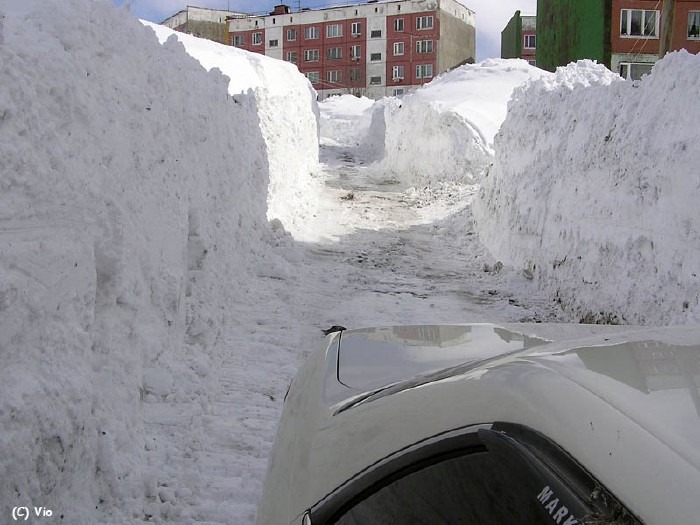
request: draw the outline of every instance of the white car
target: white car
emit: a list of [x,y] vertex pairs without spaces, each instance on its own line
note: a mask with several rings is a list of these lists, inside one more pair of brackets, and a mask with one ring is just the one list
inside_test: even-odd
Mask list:
[[289,389],[271,456],[258,515],[258,524],[557,524],[642,523],[663,525],[700,523],[700,327],[646,328],[579,325],[472,325],[456,326],[405,326],[339,331],[327,335],[322,348],[308,359]]

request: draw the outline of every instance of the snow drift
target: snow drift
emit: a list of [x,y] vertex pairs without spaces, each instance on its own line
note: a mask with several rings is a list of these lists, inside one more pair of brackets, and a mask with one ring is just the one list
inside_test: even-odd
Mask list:
[[[160,46],[152,31],[103,0],[28,0],[22,3],[1,4],[0,62],[0,427],[1,505],[5,517],[13,506],[44,506],[71,524],[143,522],[154,517],[171,523],[183,519],[176,504],[193,495],[187,479],[159,479],[157,468],[145,468],[155,444],[145,442],[143,413],[150,402],[189,403],[206,411],[221,353],[226,349],[221,331],[237,324],[236,308],[258,272],[278,272],[268,241],[274,239],[266,217],[271,140],[260,132],[266,98],[258,90],[230,96],[230,80],[214,69],[207,74],[174,38]],[[297,82],[286,100],[302,113],[301,95],[309,106],[309,93]],[[189,448],[197,444],[197,418],[193,417]],[[268,64],[253,62],[251,67],[266,69]],[[293,168],[312,163],[309,156]],[[297,139],[309,142],[309,132]],[[172,447],[159,452],[168,457]]]
[[472,182],[494,158],[493,140],[506,115],[506,106],[514,88],[528,80],[549,74],[521,60],[507,60],[495,59],[472,65],[465,65],[439,76],[426,85],[405,96],[375,105],[372,135],[376,137],[384,130],[383,151],[377,152],[384,157],[379,166],[397,179],[410,185],[426,185],[438,182]]
[[641,82],[625,82],[605,69],[586,60],[558,70],[554,79],[543,78],[516,91],[496,144],[496,158],[473,208],[480,236],[495,256],[508,264],[523,268],[568,309],[584,320],[656,324],[698,322],[700,318],[700,219],[697,212],[700,193],[700,127],[691,123],[700,121],[700,56],[680,52],[667,55]]
[[[280,219],[287,229],[294,232],[314,210],[316,197],[319,191],[311,174],[318,169],[318,109],[315,90],[293,64],[170,30],[169,28],[143,21],[154,30],[162,44],[171,37],[183,43],[187,52],[199,61],[206,70],[217,68],[229,78],[229,94],[234,95],[251,92],[255,98],[259,115],[259,124],[268,152],[269,168],[268,219]],[[237,130],[239,135],[247,134],[247,129],[242,127]]]

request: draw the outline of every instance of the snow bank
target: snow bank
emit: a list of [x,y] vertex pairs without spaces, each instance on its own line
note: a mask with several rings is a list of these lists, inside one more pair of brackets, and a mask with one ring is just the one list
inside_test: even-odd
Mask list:
[[474,211],[480,235],[495,256],[504,262],[527,270],[564,306],[584,319],[652,324],[698,322],[700,318],[700,219],[697,212],[700,199],[700,129],[696,124],[700,119],[700,57],[681,52],[669,55],[655,66],[651,75],[636,83],[622,81],[603,67],[584,61],[558,70],[554,79],[545,78],[517,91],[496,144],[496,160],[484,183]]
[[[258,108],[259,122],[268,152],[269,170],[268,219],[280,219],[287,229],[293,232],[315,211],[317,196],[319,192],[316,182],[311,175],[318,167],[318,107],[316,101],[316,93],[306,78],[292,64],[185,34],[176,32],[166,27],[143,21],[146,26],[153,28],[162,44],[172,37],[182,42],[189,54],[198,60],[206,70],[217,68],[230,78],[229,91],[230,95],[252,92]],[[245,128],[239,128],[237,132],[241,135],[249,131]]]
[[[155,467],[145,467],[154,443],[145,443],[143,410],[152,402],[191,403],[205,410],[223,348],[222,328],[238,323],[233,305],[252,280],[248,268],[271,266],[267,242],[270,235],[266,215],[270,141],[260,133],[261,93],[229,96],[229,80],[216,70],[206,73],[174,38],[160,47],[152,31],[103,0],[27,0],[22,3],[2,3],[2,45],[0,49],[0,428],[0,503],[4,518],[14,506],[44,506],[71,524],[143,522],[153,516],[165,522],[178,522],[176,502],[193,495],[186,479],[159,479]],[[292,84],[288,101],[302,115],[301,86]],[[196,424],[192,421],[191,443],[196,445]],[[304,120],[312,120],[307,103]],[[299,144],[311,141],[306,131]],[[312,158],[293,165],[295,171]]]
[[377,131],[385,130],[384,157],[380,167],[396,178],[411,185],[424,185],[440,182],[472,182],[493,159],[493,141],[506,115],[508,101],[514,88],[528,80],[549,74],[521,60],[507,60],[495,59],[472,65],[465,65],[439,76],[426,85],[399,99],[399,103],[378,107],[374,114],[373,128]]
[[358,97],[351,95],[341,95],[327,98],[319,104],[322,110],[320,114],[320,135],[327,143],[341,141],[343,146],[360,146],[363,142],[370,126],[372,117],[371,109],[375,101],[366,97]]

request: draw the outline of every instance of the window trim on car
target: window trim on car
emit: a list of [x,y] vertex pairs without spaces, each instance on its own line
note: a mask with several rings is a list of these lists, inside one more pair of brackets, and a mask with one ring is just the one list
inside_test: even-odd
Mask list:
[[399,450],[364,469],[335,489],[302,514],[313,525],[333,524],[352,508],[383,488],[413,473],[448,460],[476,453],[505,454],[515,462],[526,466],[544,483],[540,495],[533,494],[546,509],[550,491],[559,496],[566,495],[569,507],[584,506],[596,515],[607,518],[612,516],[623,517],[622,523],[641,524],[638,518],[633,514],[583,466],[560,447],[542,434],[523,425],[501,422],[494,422],[467,426],[441,433]]

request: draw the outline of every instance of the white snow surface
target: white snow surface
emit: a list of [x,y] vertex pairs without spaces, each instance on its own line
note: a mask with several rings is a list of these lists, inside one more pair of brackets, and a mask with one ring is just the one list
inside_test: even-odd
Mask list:
[[[0,4],[3,25],[0,49],[0,393],[0,521],[9,522],[13,506],[43,506],[72,524],[206,521],[210,516],[235,515],[228,523],[252,521],[264,467],[244,471],[256,454],[264,459],[270,440],[253,436],[240,421],[248,417],[251,425],[273,426],[278,407],[272,400],[286,385],[294,367],[293,353],[274,360],[278,376],[262,379],[245,363],[260,351],[251,327],[277,314],[280,334],[292,316],[270,291],[281,278],[293,282],[292,266],[278,256],[276,245],[292,242],[276,223],[272,230],[266,217],[272,150],[279,154],[292,144],[270,148],[271,111],[261,106],[278,103],[281,97],[256,90],[230,96],[230,80],[214,69],[207,73],[173,38],[161,46],[153,34],[126,11],[101,0],[30,0]],[[309,94],[288,68],[254,60],[250,67],[288,83],[284,103],[297,107],[295,116],[316,123]],[[218,396],[225,366],[233,375],[234,387],[246,392],[248,416],[237,413],[239,425],[228,428],[244,394],[232,404]],[[311,164],[317,150],[308,136],[297,138],[307,151],[290,154],[293,169]],[[294,331],[290,341],[269,346],[259,362],[298,344]],[[231,364],[231,353],[245,342],[249,348]],[[229,437],[223,445],[216,442],[221,434]],[[257,424],[255,414],[268,414]]]
[[506,116],[507,104],[514,89],[525,81],[552,75],[519,59],[490,59],[477,64],[467,64],[439,76],[420,88],[398,99],[390,99],[378,104],[374,113],[372,144],[381,159],[380,168],[393,174],[400,181],[417,186],[449,181],[467,183],[478,179],[483,169],[491,163],[494,155],[493,144],[494,138]]
[[547,77],[516,90],[496,144],[495,160],[473,209],[479,234],[493,254],[506,264],[531,272],[541,287],[580,319],[645,324],[696,323],[700,320],[700,217],[697,210],[700,199],[700,128],[694,124],[700,117],[700,57],[684,51],[670,54],[654,66],[652,73],[636,83],[622,81],[603,67],[585,60],[558,70],[555,77]]
[[[315,90],[293,64],[171,30],[164,26],[142,21],[146,25],[154,30],[160,42],[165,43],[170,37],[180,41],[190,55],[197,59],[206,70],[217,68],[229,78],[229,94],[234,95],[250,93],[254,96],[258,110],[260,127],[266,144],[269,166],[268,219],[279,219],[288,231],[295,232],[314,211],[315,199],[318,194],[317,181],[312,175],[318,168],[318,109]],[[239,127],[238,134],[248,133],[247,127]]]

